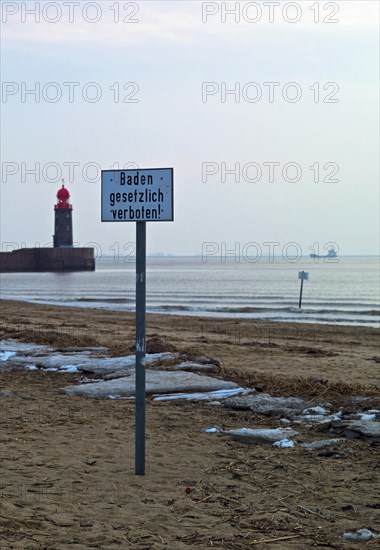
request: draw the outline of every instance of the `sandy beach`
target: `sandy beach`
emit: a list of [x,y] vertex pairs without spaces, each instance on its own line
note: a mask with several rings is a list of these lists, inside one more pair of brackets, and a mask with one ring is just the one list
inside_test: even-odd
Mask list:
[[[134,403],[130,401],[69,397],[61,392],[62,387],[76,382],[79,375],[15,370],[1,373],[1,389],[10,396],[1,398],[2,426],[1,547],[5,549],[126,548],[146,549],[225,548],[231,549],[260,548],[266,549],[357,548],[361,544],[338,539],[343,532],[366,528],[378,532],[380,507],[379,446],[360,439],[346,440],[338,453],[307,452],[299,448],[283,449],[238,443],[220,434],[202,433],[209,426],[238,427],[278,427],[278,420],[251,413],[212,406],[207,402],[155,402],[147,398],[147,474],[143,477],[134,476]],[[355,411],[380,407],[380,379],[379,330],[360,327],[282,323],[158,315],[147,315],[148,352],[179,351],[210,356],[220,362],[219,377],[278,396],[303,396],[310,404],[324,402]],[[129,355],[134,350],[134,316],[127,313],[2,301],[1,338],[46,344],[62,350],[87,346],[106,346],[111,356]],[[321,426],[301,425],[297,441],[325,435]],[[368,541],[366,547],[376,547],[377,541]],[[357,396],[367,397],[366,401],[352,399]]]

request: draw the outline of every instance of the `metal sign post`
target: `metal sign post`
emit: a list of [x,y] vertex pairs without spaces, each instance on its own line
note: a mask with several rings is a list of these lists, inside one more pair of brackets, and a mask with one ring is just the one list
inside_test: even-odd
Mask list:
[[301,281],[300,291],[299,304],[299,309],[301,309],[302,303],[303,285],[304,280],[308,280],[309,276],[308,272],[300,271],[298,275],[298,277]]
[[146,287],[146,222],[137,222],[136,225],[136,351],[135,394],[136,403],[135,408],[135,475],[145,475],[145,353],[146,349],[145,342]]
[[136,222],[136,344],[135,353],[136,359],[135,370],[135,475],[145,475],[145,364],[146,342],[145,334],[146,318],[146,221],[173,221],[173,168],[166,169],[108,170],[102,171],[102,221],[107,222],[131,221]]

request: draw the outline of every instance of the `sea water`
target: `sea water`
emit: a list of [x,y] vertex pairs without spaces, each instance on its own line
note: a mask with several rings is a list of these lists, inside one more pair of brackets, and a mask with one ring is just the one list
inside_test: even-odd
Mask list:
[[[259,262],[237,261],[232,257],[223,258],[181,257],[147,258],[147,311],[156,313],[280,321],[341,324],[379,327],[379,257],[340,257],[332,260],[304,258],[293,263],[282,258],[261,258]],[[1,298],[87,308],[135,311],[135,263],[133,258],[123,258],[103,258],[96,262],[96,272],[58,273],[13,273],[1,274]],[[309,280],[304,281],[302,309],[298,308],[300,285],[298,272],[303,270],[309,272]]]

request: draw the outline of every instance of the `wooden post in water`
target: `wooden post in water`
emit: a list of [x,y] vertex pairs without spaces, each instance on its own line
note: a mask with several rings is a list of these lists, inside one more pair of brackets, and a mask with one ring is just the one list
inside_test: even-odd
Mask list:
[[302,303],[303,286],[304,279],[301,279],[300,291],[299,302],[299,309],[301,309]]
[[300,271],[298,275],[298,277],[301,281],[300,291],[299,302],[299,309],[301,309],[302,305],[303,286],[303,284],[304,280],[308,280],[309,275],[308,273],[304,271]]

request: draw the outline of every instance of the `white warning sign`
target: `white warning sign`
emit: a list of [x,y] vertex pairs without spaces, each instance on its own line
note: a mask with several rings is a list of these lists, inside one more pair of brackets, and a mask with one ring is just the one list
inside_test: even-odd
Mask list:
[[112,170],[101,171],[101,222],[173,221],[173,168],[158,168],[156,169]]

